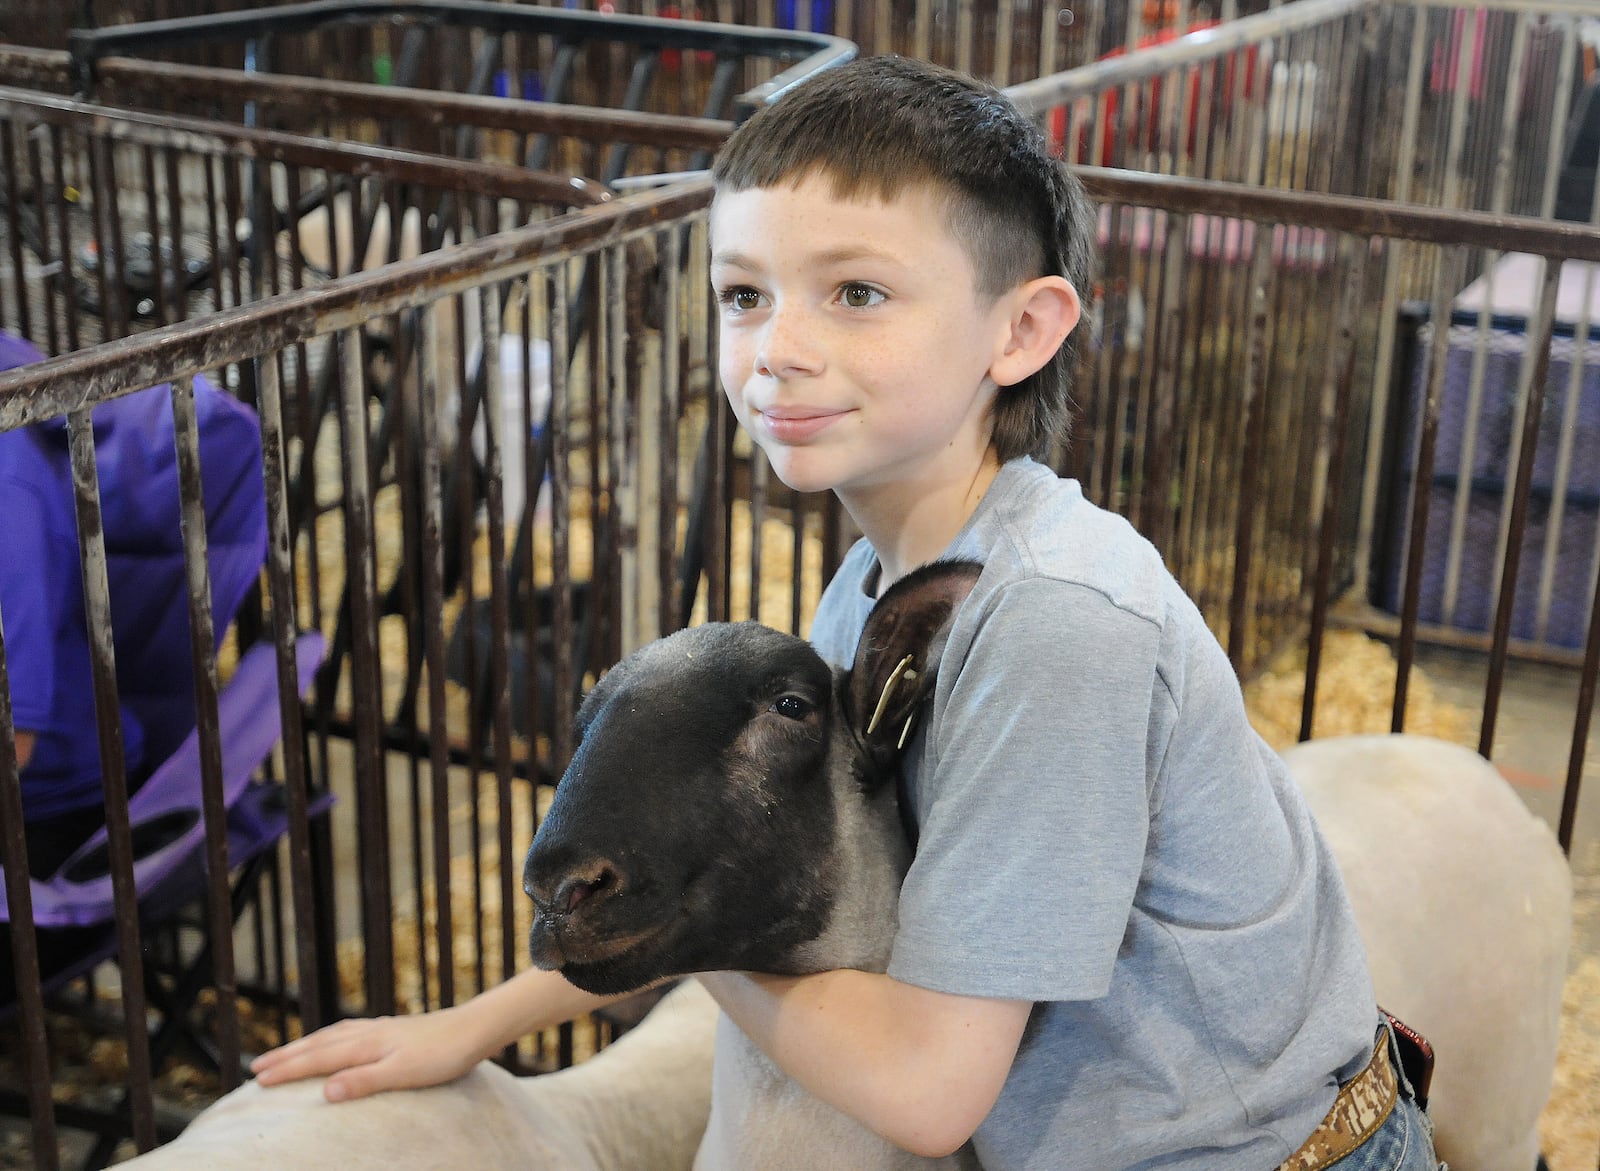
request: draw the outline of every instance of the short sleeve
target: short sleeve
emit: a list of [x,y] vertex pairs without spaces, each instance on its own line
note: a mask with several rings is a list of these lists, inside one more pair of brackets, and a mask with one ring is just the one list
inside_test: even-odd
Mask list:
[[[955,632],[945,658],[921,762],[913,761],[920,840],[903,887],[900,922],[889,973],[906,982],[953,993],[1039,1001],[1095,999],[1106,994],[1138,889],[1149,829],[1148,736],[1160,631],[1151,619],[1119,607],[1093,588],[1047,579],[1027,579],[996,592],[961,653]],[[952,651],[962,656],[951,674]]]

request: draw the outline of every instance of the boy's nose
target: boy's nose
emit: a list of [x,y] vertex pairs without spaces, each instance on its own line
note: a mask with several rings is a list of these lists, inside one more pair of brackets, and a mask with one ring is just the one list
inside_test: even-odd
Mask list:
[[807,326],[797,311],[775,309],[770,315],[756,358],[758,374],[774,377],[787,377],[816,372],[821,360],[814,329]]

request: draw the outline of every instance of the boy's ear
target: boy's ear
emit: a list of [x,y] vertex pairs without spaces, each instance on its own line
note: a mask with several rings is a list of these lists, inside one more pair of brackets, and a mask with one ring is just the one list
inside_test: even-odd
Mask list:
[[936,562],[912,572],[885,591],[867,619],[845,689],[846,717],[877,768],[886,770],[903,745],[922,702],[932,689],[938,665],[955,611],[966,598],[981,574],[981,564],[968,561]]
[[1081,315],[1081,302],[1074,286],[1065,277],[1050,275],[1027,281],[1003,299],[1007,305],[1006,334],[1001,340],[997,355],[989,370],[990,378],[998,387],[1015,385],[1045,366],[1057,352],[1065,339],[1077,325]]

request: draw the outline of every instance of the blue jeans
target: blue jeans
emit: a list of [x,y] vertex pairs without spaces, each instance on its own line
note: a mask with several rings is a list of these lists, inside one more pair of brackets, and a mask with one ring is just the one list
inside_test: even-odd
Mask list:
[[1401,1067],[1394,1041],[1385,1023],[1385,1031],[1389,1038],[1390,1058],[1399,1082],[1399,1096],[1386,1121],[1360,1147],[1329,1167],[1328,1171],[1449,1171],[1438,1159],[1433,1149],[1431,1121],[1414,1100],[1414,1092]]

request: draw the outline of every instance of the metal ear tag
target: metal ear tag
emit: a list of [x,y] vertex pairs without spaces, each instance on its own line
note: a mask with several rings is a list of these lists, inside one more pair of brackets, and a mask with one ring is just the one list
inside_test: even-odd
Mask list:
[[866,735],[871,736],[875,732],[896,689],[902,679],[913,681],[917,678],[917,673],[912,667],[915,655],[907,654],[898,664],[887,679],[873,715],[866,730]]

